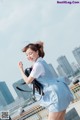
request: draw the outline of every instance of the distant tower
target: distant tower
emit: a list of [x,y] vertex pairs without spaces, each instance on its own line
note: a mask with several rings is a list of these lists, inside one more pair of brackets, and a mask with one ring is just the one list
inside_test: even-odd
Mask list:
[[80,67],[80,47],[79,47],[77,48],[76,48],[72,51],[74,56],[76,60]]
[[67,77],[66,73],[64,71],[60,65],[58,65],[57,70],[59,74],[59,76],[63,76]]
[[0,90],[0,111],[5,105],[6,107],[7,103],[2,93],[1,92]]
[[75,72],[79,70],[79,65],[73,62],[71,64],[72,68],[74,71]]
[[14,88],[16,92],[18,97],[21,97],[25,100],[29,98],[31,98],[32,94],[31,92],[26,92],[20,91],[15,87],[19,86],[21,89],[29,91],[33,91],[32,90],[27,84],[23,85],[20,84],[24,82],[23,79],[21,79],[17,81],[18,82],[13,83],[13,88]]
[[54,77],[58,77],[58,76],[55,70],[52,65],[53,64],[49,64],[50,69]]
[[[0,101],[4,102],[3,103],[3,105],[6,105],[7,103],[7,105],[15,101],[14,100],[14,99],[12,95],[5,82],[0,82],[0,96],[1,94],[0,99]],[[2,96],[3,97],[1,97],[1,96]],[[3,100],[4,101],[2,101],[2,100]]]
[[73,72],[74,73],[72,68],[70,64],[65,56],[62,56],[57,59],[57,60],[59,64],[62,68],[65,73],[66,73],[67,77],[71,76],[72,74],[73,76]]

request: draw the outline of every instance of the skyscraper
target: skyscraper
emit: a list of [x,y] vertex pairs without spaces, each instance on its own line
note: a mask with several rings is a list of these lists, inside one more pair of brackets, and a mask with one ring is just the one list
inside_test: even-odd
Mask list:
[[7,103],[2,93],[1,92],[0,90],[0,111],[5,105],[6,107]]
[[52,65],[53,64],[49,64],[50,69],[53,75],[53,77],[58,77],[58,75]]
[[[14,99],[12,95],[5,82],[3,81],[4,82],[0,82],[0,96],[1,94],[0,98],[0,102],[1,100],[4,106],[5,105],[7,104],[7,105],[15,101],[14,100]],[[1,97],[1,96],[2,96],[3,97]],[[3,100],[4,101],[2,101],[2,100]]]
[[20,85],[24,82],[23,79],[21,79],[19,80],[13,84],[13,88],[14,88],[19,98],[20,97],[21,97],[25,100],[31,97],[32,96],[32,92],[24,92],[17,89],[17,88],[15,87],[20,86],[18,87],[24,90],[31,91],[33,90],[26,84],[24,85]]
[[72,51],[74,56],[76,60],[80,67],[80,47],[79,47],[77,48],[76,48]]
[[71,64],[72,68],[74,71],[75,72],[79,70],[79,65],[73,62]]
[[67,77],[66,73],[64,71],[60,65],[58,65],[57,70],[59,74],[59,76],[63,76]]
[[57,60],[59,64],[68,77],[72,75],[74,74],[72,73],[74,73],[72,68],[70,64],[65,56],[62,56],[57,59]]

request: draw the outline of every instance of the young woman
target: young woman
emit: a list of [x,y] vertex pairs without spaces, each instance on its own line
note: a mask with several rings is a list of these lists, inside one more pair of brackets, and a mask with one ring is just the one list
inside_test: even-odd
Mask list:
[[69,89],[66,80],[67,82],[67,79],[63,77],[58,78],[54,78],[52,72],[50,70],[49,66],[43,58],[44,56],[43,43],[41,42],[37,43],[31,43],[24,47],[22,51],[25,52],[26,55],[28,60],[34,63],[33,66],[32,70],[28,78],[26,75],[25,75],[22,62],[19,62],[18,64],[22,77],[27,84],[31,83],[35,78],[40,82],[43,86],[44,95],[42,97],[40,101],[42,106],[44,106],[48,108],[49,112],[48,120],[65,120],[65,113],[68,106],[73,99],[73,96]]

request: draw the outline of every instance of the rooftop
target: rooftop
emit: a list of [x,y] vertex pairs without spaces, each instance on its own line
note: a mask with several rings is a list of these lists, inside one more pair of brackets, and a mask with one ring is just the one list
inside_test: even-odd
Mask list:
[[[48,111],[44,108],[38,105],[40,104],[37,102],[36,102],[23,110],[25,110],[22,114],[15,116],[17,117],[12,118],[12,120],[35,120],[33,119],[40,120],[47,120],[48,115]],[[77,101],[72,103],[71,103],[67,109],[66,114],[66,120],[80,120],[80,100]]]
[[[20,104],[21,106],[18,105],[16,109],[14,110],[11,109],[10,114],[10,118],[11,116],[12,120],[36,120],[34,119],[39,120],[47,120],[48,114],[48,113],[47,109],[44,108],[39,105],[39,101],[37,102],[32,101],[31,103],[31,99],[30,99],[28,100],[23,104],[22,105]],[[66,120],[80,120],[80,84],[77,84],[70,87],[70,88],[74,96],[74,100],[69,106],[66,111]],[[14,107],[15,109],[15,106]]]
[[[48,114],[48,113],[47,109],[44,108],[39,105],[39,102],[33,102],[35,103],[31,104],[28,106],[24,108],[24,112],[20,114],[19,114],[15,117],[12,118],[12,120],[35,120],[33,119],[40,120],[47,120]],[[80,120],[80,84],[75,84],[77,85],[73,85],[71,88],[72,91],[75,97],[74,96],[74,101],[71,103],[67,109],[66,114],[66,120]]]

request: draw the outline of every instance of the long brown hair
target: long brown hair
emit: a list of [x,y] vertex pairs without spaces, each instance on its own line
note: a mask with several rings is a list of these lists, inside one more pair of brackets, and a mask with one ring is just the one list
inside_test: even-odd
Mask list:
[[29,44],[22,49],[22,52],[26,52],[29,48],[34,51],[36,52],[37,50],[39,53],[39,57],[42,57],[43,58],[45,54],[43,48],[43,42],[39,41],[41,42],[31,43]]

